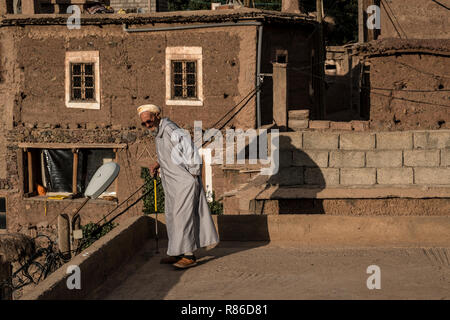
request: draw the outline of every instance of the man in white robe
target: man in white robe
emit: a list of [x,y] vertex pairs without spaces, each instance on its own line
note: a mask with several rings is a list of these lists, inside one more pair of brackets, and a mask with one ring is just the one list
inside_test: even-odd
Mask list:
[[218,243],[219,239],[208,205],[201,178],[202,169],[201,160],[197,149],[194,145],[188,132],[180,128],[168,118],[161,118],[161,109],[154,105],[142,105],[137,110],[143,126],[149,129],[155,138],[156,149],[158,160],[150,169],[153,176],[155,176],[159,168],[165,195],[165,216],[168,238],[168,244],[167,257],[162,259],[160,263],[169,263],[178,268],[188,268],[196,265],[196,259],[193,252],[199,248],[208,246]]

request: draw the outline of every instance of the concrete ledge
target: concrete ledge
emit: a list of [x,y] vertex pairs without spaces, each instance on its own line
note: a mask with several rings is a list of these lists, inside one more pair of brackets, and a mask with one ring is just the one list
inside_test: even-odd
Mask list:
[[416,186],[408,185],[386,186],[379,186],[369,185],[366,187],[334,187],[330,186],[324,187],[304,187],[300,186],[296,187],[284,187],[272,186],[257,194],[256,199],[295,199],[299,198],[318,199],[335,199],[339,198],[348,199],[363,199],[386,198],[415,198],[419,199],[430,198],[450,198],[450,186]]
[[[83,299],[92,291],[104,282],[110,274],[122,264],[132,257],[137,250],[149,239],[149,218],[142,216],[131,218],[125,221],[106,235],[93,244],[79,255],[63,266],[34,288],[32,292],[23,296],[21,300],[52,300]],[[81,271],[81,290],[69,290],[66,285],[67,277],[66,271],[69,265],[77,265]]]
[[[385,216],[367,217],[312,215],[215,215],[213,217],[221,241],[297,241],[302,246],[328,246],[332,247],[341,246],[357,247],[394,246],[407,246],[411,247],[432,246],[450,246],[450,216],[425,217],[421,216],[403,216],[391,217]],[[165,237],[164,216],[158,215],[160,237]],[[154,220],[152,219],[151,233],[154,237]]]
[[[221,241],[284,241],[295,242],[301,247],[405,247],[450,246],[450,216],[438,217],[421,217],[417,216],[399,217],[363,217],[312,215],[221,215],[213,216]],[[32,293],[26,295],[21,298],[26,300],[61,299],[81,299],[85,298],[105,281],[111,273],[128,260],[150,237],[154,237],[155,223],[154,215],[131,218],[105,236],[34,288]],[[78,265],[81,271],[81,290],[69,290],[66,285],[67,277],[66,270],[69,265]],[[159,235],[161,239],[166,237],[166,231],[164,223],[164,214],[159,214],[158,219]]]

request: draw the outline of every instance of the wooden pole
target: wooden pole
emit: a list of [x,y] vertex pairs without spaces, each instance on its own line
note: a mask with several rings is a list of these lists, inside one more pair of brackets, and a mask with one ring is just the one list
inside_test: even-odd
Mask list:
[[78,164],[78,149],[72,149],[73,155],[73,176],[72,185],[73,189],[72,192],[74,195],[78,193],[77,186],[77,182]]
[[317,20],[319,24],[318,29],[319,27],[319,51],[318,49],[319,57],[319,84],[320,82],[319,89],[319,109],[318,115],[319,119],[326,119],[325,96],[325,74],[324,70],[325,50],[324,51],[325,46],[323,32],[323,0],[316,0],[316,8]]
[[30,150],[28,148],[27,151],[27,156],[28,174],[28,192],[31,193],[34,191],[33,170],[32,172],[32,154]]
[[364,35],[364,6],[363,1],[365,0],[358,0],[358,41],[359,43],[363,43],[365,42]]

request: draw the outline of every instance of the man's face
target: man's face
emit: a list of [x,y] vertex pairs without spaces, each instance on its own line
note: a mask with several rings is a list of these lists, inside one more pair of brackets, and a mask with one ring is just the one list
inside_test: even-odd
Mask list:
[[153,113],[148,112],[144,112],[140,114],[141,124],[142,126],[147,128],[148,129],[153,132],[157,131],[159,124],[160,120],[160,116]]

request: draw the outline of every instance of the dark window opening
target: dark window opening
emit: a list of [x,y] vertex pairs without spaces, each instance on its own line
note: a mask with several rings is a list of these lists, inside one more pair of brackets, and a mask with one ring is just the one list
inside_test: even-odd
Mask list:
[[[116,152],[112,149],[99,148],[97,149],[81,148],[73,149],[28,149],[26,155],[25,176],[25,189],[27,196],[52,196],[59,195],[66,196],[83,195],[96,170],[102,165],[107,162],[116,161]],[[100,196],[116,197],[116,183],[114,183]]]
[[95,94],[94,63],[71,63],[71,101],[95,101]]
[[278,54],[276,59],[277,61],[277,63],[287,63],[287,59],[286,55],[282,54]]
[[288,51],[285,49],[276,49],[275,52],[275,62],[278,63],[288,63]]
[[171,85],[172,89],[172,99],[197,99],[197,61],[172,61],[172,81]]
[[0,199],[0,229],[6,229],[6,199],[2,197]]

